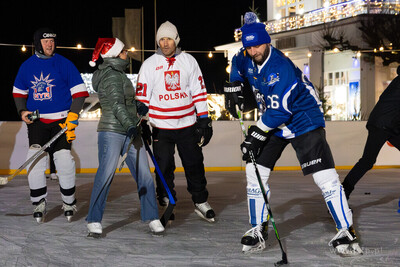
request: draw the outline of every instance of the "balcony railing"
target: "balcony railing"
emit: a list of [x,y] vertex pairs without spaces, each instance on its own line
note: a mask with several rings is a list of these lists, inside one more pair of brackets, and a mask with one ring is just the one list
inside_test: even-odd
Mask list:
[[[264,22],[266,29],[270,34],[293,30],[304,28],[325,23],[337,21],[344,19],[349,18],[363,14],[383,14],[400,15],[400,0],[393,1],[377,0],[376,1],[370,0],[356,0],[337,4],[315,10],[302,14],[295,14],[297,15],[282,18],[282,19]],[[241,39],[241,30],[239,28],[235,30],[234,35],[235,40],[238,41]]]

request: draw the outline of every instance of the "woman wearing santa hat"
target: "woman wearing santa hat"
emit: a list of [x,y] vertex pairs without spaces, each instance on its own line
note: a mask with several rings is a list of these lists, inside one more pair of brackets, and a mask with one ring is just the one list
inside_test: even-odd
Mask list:
[[159,220],[158,209],[156,201],[153,178],[150,172],[148,160],[145,148],[142,142],[140,120],[139,116],[145,115],[148,110],[146,106],[135,100],[135,91],[132,83],[127,77],[124,71],[129,65],[127,51],[123,50],[124,45],[118,38],[99,38],[89,64],[94,67],[99,56],[103,57],[103,62],[93,74],[92,82],[93,88],[98,94],[102,110],[102,114],[98,126],[98,149],[99,167],[96,174],[92,191],[88,215],[86,219],[88,223],[89,236],[98,237],[102,236],[102,227],[101,223],[109,190],[120,156],[127,152],[126,164],[137,183],[141,207],[141,221],[150,221],[149,225],[152,232],[156,234],[163,232],[164,228]]

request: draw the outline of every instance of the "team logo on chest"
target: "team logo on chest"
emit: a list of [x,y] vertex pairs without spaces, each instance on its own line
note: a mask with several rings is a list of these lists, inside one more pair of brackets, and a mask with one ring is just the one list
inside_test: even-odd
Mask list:
[[172,91],[181,90],[180,81],[180,71],[174,70],[176,71],[168,71],[164,72],[164,75],[165,87],[167,91]]
[[50,74],[49,74],[45,77],[43,77],[43,73],[41,73],[40,78],[35,77],[34,75],[35,81],[30,81],[33,85],[31,88],[34,90],[33,95],[34,100],[41,100],[39,101],[46,100],[50,100],[52,97],[52,87],[56,86],[50,83],[55,79],[49,79]]

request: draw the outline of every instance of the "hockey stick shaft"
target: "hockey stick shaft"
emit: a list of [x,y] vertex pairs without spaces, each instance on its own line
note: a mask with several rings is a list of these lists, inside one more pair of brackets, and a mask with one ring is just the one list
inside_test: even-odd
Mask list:
[[[261,178],[253,152],[250,149],[249,154],[249,156],[252,163],[255,169],[256,176],[263,196],[266,207],[270,217],[270,219],[274,229],[275,235],[278,241],[280,248],[282,252],[282,263],[286,264],[287,262],[287,257],[286,253],[283,248],[278,232],[274,219],[271,208],[269,204],[268,198]],[[240,125],[245,139],[247,134],[242,117],[242,113],[239,109],[237,112],[239,119]]]
[[[123,167],[125,162],[128,155],[128,153],[132,145],[135,138],[131,138],[130,140],[130,144],[129,142],[128,147],[124,155],[122,156],[120,165],[118,169],[120,170],[118,171],[121,171]],[[137,122],[136,126],[137,128],[140,124],[142,120],[143,116],[140,116],[139,119],[138,124]]]
[[[4,185],[6,184],[18,175],[21,171],[25,169],[27,165],[28,165],[39,157],[44,153],[47,148],[63,134],[68,130],[67,126],[63,128],[54,136],[44,145],[32,156],[28,159],[12,174],[6,177],[0,177],[0,185]],[[81,114],[83,114],[89,111],[98,101],[98,100],[92,102],[89,106],[84,109]]]
[[144,144],[147,151],[150,156],[155,167],[157,173],[168,195],[169,201],[168,205],[165,211],[160,220],[164,227],[167,223],[169,219],[176,204],[171,192],[164,178],[155,158],[147,142],[142,138]]

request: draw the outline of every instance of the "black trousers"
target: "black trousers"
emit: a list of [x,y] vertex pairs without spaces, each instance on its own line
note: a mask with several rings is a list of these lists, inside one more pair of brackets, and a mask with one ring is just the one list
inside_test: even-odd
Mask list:
[[[192,201],[195,203],[201,203],[207,201],[208,197],[208,192],[206,188],[207,181],[205,177],[204,160],[202,149],[197,145],[198,139],[195,132],[196,126],[191,126],[183,129],[170,130],[155,128],[153,128],[153,145],[154,155],[164,178],[173,196],[177,201],[174,180],[175,163],[174,156],[176,147],[184,169],[187,182],[187,190],[192,196]],[[168,195],[156,171],[157,196],[159,200]]]
[[400,151],[400,135],[396,136],[389,133],[377,127],[369,126],[368,131],[368,135],[367,139],[362,156],[359,160],[347,175],[342,183],[343,185],[346,196],[348,199],[356,184],[364,175],[368,171],[372,168],[376,161],[378,155],[383,145],[388,141],[395,147]]

